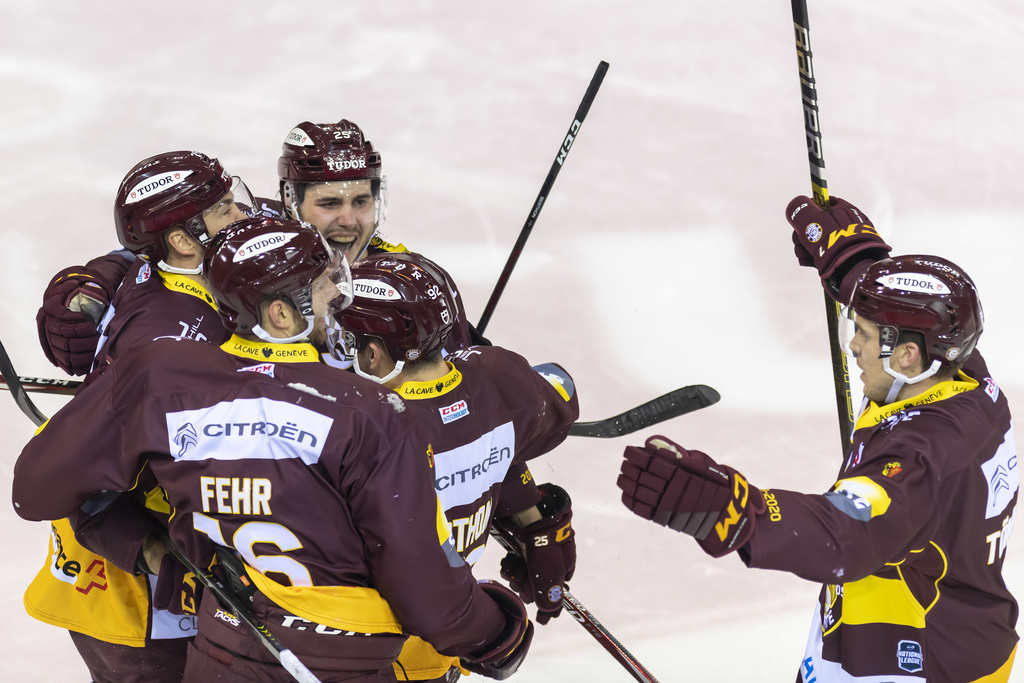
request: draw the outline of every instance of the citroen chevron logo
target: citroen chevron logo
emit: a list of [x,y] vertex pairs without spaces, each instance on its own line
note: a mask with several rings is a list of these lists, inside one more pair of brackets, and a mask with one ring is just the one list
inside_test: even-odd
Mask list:
[[174,443],[180,447],[177,457],[182,457],[190,446],[195,446],[198,442],[198,438],[195,429],[191,423],[184,423],[177,431],[174,438]]

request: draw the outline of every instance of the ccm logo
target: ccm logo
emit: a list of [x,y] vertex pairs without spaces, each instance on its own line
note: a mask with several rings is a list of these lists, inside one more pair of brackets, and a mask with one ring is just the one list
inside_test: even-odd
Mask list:
[[454,414],[461,411],[469,409],[465,400],[461,400],[451,405],[440,409],[440,413],[442,417]]

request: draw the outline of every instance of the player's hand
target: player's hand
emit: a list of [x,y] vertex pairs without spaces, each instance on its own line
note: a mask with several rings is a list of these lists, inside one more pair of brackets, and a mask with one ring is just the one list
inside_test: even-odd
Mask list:
[[643,448],[626,447],[617,486],[623,491],[622,499],[625,506],[643,518],[695,537],[703,550],[713,557],[720,557],[745,545],[754,531],[755,516],[766,509],[764,498],[760,490],[750,485],[743,476],[731,468],[717,463],[701,451],[690,451],[662,436],[648,438]]
[[461,657],[461,665],[470,671],[492,679],[503,680],[513,675],[524,660],[532,642],[534,627],[528,618],[525,606],[516,595],[503,586],[493,581],[481,580],[477,584],[497,605],[507,620],[505,627],[497,639],[472,655]]
[[887,257],[891,248],[877,233],[866,215],[850,203],[837,197],[830,197],[830,205],[827,211],[821,208],[810,197],[798,196],[791,201],[786,210],[787,219],[794,230],[792,234],[794,250],[800,265],[816,268],[821,278],[826,281],[838,270],[864,258],[879,260]]
[[90,370],[100,336],[97,325],[109,304],[111,295],[97,272],[85,267],[72,267],[62,271],[55,276],[45,291],[42,306],[38,311],[36,320],[39,338],[44,354],[55,365],[71,375],[84,375]]
[[543,517],[521,529],[507,518],[494,520],[495,525],[512,536],[523,553],[509,552],[501,562],[501,575],[526,603],[536,602],[538,610],[536,620],[541,626],[561,613],[563,592],[566,583],[574,574],[576,557],[575,534],[571,524],[572,513],[570,496],[561,488],[552,484],[543,484],[538,487],[544,495],[537,507]]

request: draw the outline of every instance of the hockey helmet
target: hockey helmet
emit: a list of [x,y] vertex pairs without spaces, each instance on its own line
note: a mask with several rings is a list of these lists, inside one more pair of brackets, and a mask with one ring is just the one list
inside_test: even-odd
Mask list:
[[[116,195],[114,217],[119,241],[125,249],[154,261],[162,261],[167,255],[163,235],[170,230],[180,227],[205,246],[210,238],[204,214],[222,203],[237,203],[247,214],[255,203],[243,182],[227,173],[218,160],[195,151],[175,151],[157,155],[139,162],[124,178]],[[224,198],[233,191],[233,198]]]
[[352,266],[354,300],[351,305],[334,316],[343,329],[357,337],[370,336],[379,338],[394,361],[415,361],[441,350],[449,338],[457,318],[456,304],[445,271],[425,257],[412,253],[389,253],[370,256]]
[[946,366],[963,363],[974,349],[983,330],[984,315],[975,284],[959,266],[940,257],[924,255],[908,255],[881,260],[871,265],[855,286],[850,305],[851,311],[878,325],[882,358],[890,356],[899,342],[900,332],[911,331],[923,335],[926,348],[921,351],[931,362]]
[[346,306],[352,301],[351,278],[347,263],[343,256],[331,247],[313,226],[295,220],[272,218],[251,218],[230,225],[215,236],[206,251],[204,270],[211,292],[218,302],[218,312],[229,331],[240,334],[254,334],[271,342],[262,332],[260,303],[271,298],[286,298],[306,319],[309,326],[306,333],[312,328],[314,287],[323,274],[328,273],[341,294],[332,298],[327,316]]

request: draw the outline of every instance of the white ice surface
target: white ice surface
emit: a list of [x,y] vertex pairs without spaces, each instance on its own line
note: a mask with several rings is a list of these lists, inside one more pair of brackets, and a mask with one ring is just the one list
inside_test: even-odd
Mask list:
[[[738,468],[757,485],[820,492],[830,485],[840,459],[822,300],[813,272],[795,266],[783,210],[791,197],[810,191],[789,3],[739,0],[727,3],[552,1],[235,2],[183,0],[167,3],[0,0],[0,203],[5,267],[0,274],[0,334],[20,373],[60,377],[38,350],[33,317],[52,273],[115,247],[110,210],[119,179],[135,162],[156,152],[191,148],[215,155],[264,197],[276,191],[275,163],[284,134],[299,121],[355,120],[383,152],[392,194],[386,234],[446,264],[461,286],[473,321],[479,316],[600,59],[612,65],[486,334],[537,362],[559,361],[574,374],[585,420],[605,417],[679,386],[706,382],[723,393],[718,405],[632,437],[609,441],[573,439],[533,467],[540,481],[557,481],[573,493],[580,562],[571,590],[661,681],[792,681],[818,588],[789,575],[746,570],[735,557],[712,561],[688,538],[643,522],[621,507],[615,482],[622,447],[660,431]],[[898,252],[946,254],[975,277],[986,305],[987,326],[981,349],[1019,416],[1024,412],[1024,367],[1016,357],[1024,329],[1020,315],[1024,93],[1024,5],[1010,0],[819,1],[809,4],[829,189],[861,206]],[[67,634],[26,616],[20,596],[46,555],[46,527],[21,521],[9,506],[0,506],[4,663],[0,680],[87,681]],[[581,628],[565,616],[540,629],[518,682],[632,680]],[[3,486],[33,428],[11,400],[1,402]],[[1011,548],[1006,573],[1011,586],[1024,592],[1024,563]],[[496,574],[497,550],[482,560],[480,575]],[[43,397],[37,403],[51,414],[63,400]]]

